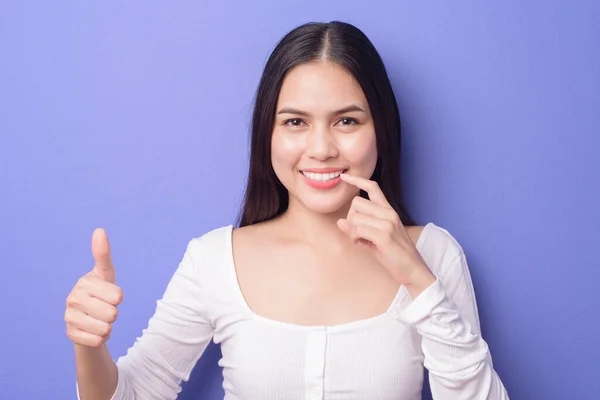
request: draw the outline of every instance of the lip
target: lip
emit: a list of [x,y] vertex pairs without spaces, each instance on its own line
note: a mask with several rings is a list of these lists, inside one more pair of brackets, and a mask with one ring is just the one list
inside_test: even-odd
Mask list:
[[334,188],[342,182],[341,178],[339,177],[325,181],[319,181],[313,180],[305,176],[302,172],[308,172],[319,173],[323,174],[335,172],[344,172],[348,169],[338,168],[312,168],[310,169],[304,169],[299,172],[306,184],[312,188],[320,190],[328,190]]
[[326,173],[331,173],[341,171],[345,171],[348,169],[342,168],[338,168],[330,167],[328,168],[314,168],[300,169],[301,172],[309,172],[325,174]]

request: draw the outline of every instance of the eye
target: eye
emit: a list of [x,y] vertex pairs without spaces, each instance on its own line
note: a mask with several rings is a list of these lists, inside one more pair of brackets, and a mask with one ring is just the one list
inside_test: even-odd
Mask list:
[[285,120],[283,124],[287,126],[294,127],[301,127],[304,123],[304,121],[302,119],[298,118],[295,118],[291,119]]
[[348,117],[344,117],[340,119],[339,122],[342,126],[347,126],[358,125],[358,121],[356,119]]

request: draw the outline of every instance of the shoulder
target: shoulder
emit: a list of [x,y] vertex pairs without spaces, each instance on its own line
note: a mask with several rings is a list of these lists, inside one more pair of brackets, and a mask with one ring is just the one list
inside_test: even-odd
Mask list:
[[216,299],[215,290],[223,290],[228,284],[230,280],[231,268],[231,237],[232,225],[212,229],[189,240],[186,249],[171,281],[178,287],[183,288],[191,286],[197,289],[205,300],[209,295],[212,300]]
[[193,259],[195,264],[210,265],[216,265],[229,264],[233,261],[234,253],[237,254],[249,252],[251,253],[261,248],[269,247],[277,242],[278,238],[277,230],[268,223],[260,223],[238,228],[231,225],[222,226],[208,231],[200,236],[192,238],[189,242],[186,253]]
[[457,259],[464,258],[464,251],[462,246],[449,230],[430,222],[423,227],[420,234],[416,246],[424,260],[431,269],[434,274],[439,276],[444,275],[452,266]]
[[197,265],[204,260],[220,256],[226,255],[231,241],[231,235],[233,228],[232,224],[212,229],[204,233],[189,240],[186,250],[186,256],[191,257]]
[[432,222],[430,222],[423,227],[416,227],[421,229],[417,245],[427,252],[433,252],[442,254],[446,254],[450,256],[456,256],[464,252],[461,245],[449,230],[438,225]]
[[232,225],[227,225],[219,227],[210,229],[204,233],[191,239],[190,244],[197,244],[216,241],[221,240],[225,238],[230,235],[233,230],[234,229]]
[[265,245],[272,245],[278,242],[278,240],[283,237],[281,229],[278,229],[278,224],[273,220],[262,222],[233,229],[232,234],[232,239],[233,245],[236,250],[240,248],[251,248],[255,249],[259,247],[265,247]]
[[242,227],[232,229],[232,237],[234,242],[241,242],[246,243],[253,238],[257,237],[257,234],[261,232],[259,224],[252,224],[254,225],[249,225]]

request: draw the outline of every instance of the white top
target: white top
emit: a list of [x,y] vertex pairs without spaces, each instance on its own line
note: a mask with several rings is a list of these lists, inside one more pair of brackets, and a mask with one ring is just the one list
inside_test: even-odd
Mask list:
[[219,364],[223,369],[225,399],[290,400],[376,399],[420,400],[425,366],[429,371],[433,399],[509,399],[504,387],[493,368],[488,346],[481,336],[477,307],[465,256],[459,243],[445,230],[429,222],[425,227],[416,245],[424,260],[438,279],[413,301],[402,285],[387,312],[371,318],[332,326],[303,326],[271,320],[253,313],[247,304],[238,285],[232,251],[232,226],[223,227],[191,240],[180,264],[142,335],[123,357],[118,358],[118,386],[112,400],[176,399],[182,380],[186,380],[211,339],[221,345],[222,355]]

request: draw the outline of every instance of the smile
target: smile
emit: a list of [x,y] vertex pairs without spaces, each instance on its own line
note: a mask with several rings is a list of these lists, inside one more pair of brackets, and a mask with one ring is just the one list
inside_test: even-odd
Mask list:
[[340,170],[340,171],[328,173],[321,173],[309,172],[301,171],[304,176],[309,179],[316,181],[327,181],[338,178],[344,170]]
[[345,169],[327,168],[329,169],[320,169],[319,172],[315,172],[315,170],[303,170],[299,172],[303,175],[305,181],[309,186],[313,188],[322,190],[331,189],[337,186],[341,181],[340,175],[348,170]]

